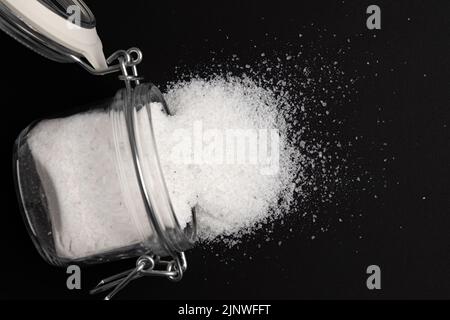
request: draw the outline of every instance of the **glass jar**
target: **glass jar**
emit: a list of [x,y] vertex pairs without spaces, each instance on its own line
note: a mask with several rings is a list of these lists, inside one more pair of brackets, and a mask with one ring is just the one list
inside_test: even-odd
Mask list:
[[75,263],[90,264],[140,256],[149,253],[160,256],[173,256],[192,247],[196,233],[195,214],[190,221],[181,225],[174,211],[159,161],[156,142],[153,132],[151,108],[161,108],[169,112],[161,92],[152,84],[139,84],[134,89],[121,89],[113,99],[82,112],[38,121],[32,124],[21,133],[15,144],[14,163],[16,187],[22,213],[30,235],[38,251],[48,263],[59,266]]

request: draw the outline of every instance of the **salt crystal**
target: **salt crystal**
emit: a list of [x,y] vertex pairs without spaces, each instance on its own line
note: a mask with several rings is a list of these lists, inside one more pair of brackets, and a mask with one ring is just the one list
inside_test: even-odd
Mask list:
[[[198,79],[176,85],[168,91],[165,97],[174,114],[173,116],[168,116],[155,107],[152,114],[155,130],[155,136],[159,144],[159,153],[167,184],[178,215],[189,215],[191,207],[197,207],[198,233],[201,240],[212,241],[221,235],[236,236],[250,232],[259,222],[267,220],[276,210],[279,201],[292,192],[288,187],[293,178],[291,167],[296,165],[290,158],[292,148],[287,144],[285,123],[278,117],[279,100],[273,93],[258,86],[249,80],[234,78],[226,79],[219,78],[207,81]],[[261,130],[276,130],[278,146],[270,155],[276,158],[276,170],[267,174],[263,170],[266,164],[258,153],[257,163],[227,163],[224,155],[231,147],[223,142],[230,130],[237,133],[237,139],[240,134],[251,133],[257,134]],[[220,159],[212,158],[211,154],[204,154],[206,146],[209,150],[216,149],[221,151]],[[176,155],[182,148],[188,148],[184,152],[194,157],[182,159]],[[196,136],[196,127],[202,126],[202,132]],[[214,135],[220,139],[207,140],[210,135]],[[198,162],[194,161],[196,151],[198,155]]]

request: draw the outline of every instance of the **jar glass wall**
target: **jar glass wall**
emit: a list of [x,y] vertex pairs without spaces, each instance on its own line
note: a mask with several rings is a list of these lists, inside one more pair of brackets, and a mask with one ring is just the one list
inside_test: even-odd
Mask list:
[[153,132],[151,108],[162,108],[168,112],[167,106],[160,91],[151,84],[142,84],[131,90],[120,90],[112,100],[83,112],[35,122],[22,132],[16,142],[14,156],[16,188],[26,225],[36,247],[45,260],[54,265],[65,265],[71,263],[96,263],[128,258],[150,253],[162,256],[172,255],[191,248],[195,237],[195,217],[185,226],[181,227],[172,206],[159,161],[156,143]]

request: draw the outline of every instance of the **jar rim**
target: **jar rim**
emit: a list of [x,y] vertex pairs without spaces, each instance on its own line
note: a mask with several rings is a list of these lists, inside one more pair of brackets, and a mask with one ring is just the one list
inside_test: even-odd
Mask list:
[[[141,195],[144,202],[147,215],[152,226],[166,254],[173,256],[192,247],[195,242],[197,234],[197,227],[195,209],[192,209],[192,222],[182,229],[171,199],[162,167],[158,150],[158,144],[155,137],[153,121],[151,114],[151,103],[158,103],[162,105],[165,112],[170,115],[170,110],[162,94],[158,88],[151,83],[138,84],[135,88],[129,89],[121,89],[118,93],[119,98],[122,102],[121,106],[125,112],[126,127],[136,175]],[[150,195],[148,191],[152,188],[145,176],[145,172],[142,170],[144,158],[140,152],[139,141],[134,133],[139,131],[139,126],[133,114],[143,108],[147,108],[148,123],[150,128],[151,133],[148,137],[148,144],[151,148],[155,159],[152,163],[152,170],[159,178],[151,182],[158,184],[158,190],[162,199],[165,201],[170,213],[170,217],[175,227],[166,233],[165,227],[161,222],[161,217],[159,212],[155,208],[154,200]]]

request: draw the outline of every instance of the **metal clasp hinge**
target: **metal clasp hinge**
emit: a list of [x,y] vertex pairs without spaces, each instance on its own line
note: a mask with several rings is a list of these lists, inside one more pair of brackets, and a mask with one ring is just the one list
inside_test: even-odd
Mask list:
[[[88,64],[80,58],[74,55],[69,55],[70,57],[88,72],[94,75],[104,75],[119,72],[122,74],[119,77],[119,79],[125,82],[127,89],[131,89],[131,84],[139,85],[143,78],[139,77],[137,69],[137,65],[141,63],[143,59],[143,55],[141,49],[134,47],[127,50],[118,50],[108,57],[107,61],[108,67],[101,70],[97,70],[93,68]],[[132,73],[128,72],[128,68],[131,68],[131,72]],[[112,63],[118,61],[117,65]]]
[[158,256],[152,255],[142,255],[136,262],[136,267],[104,279],[100,281],[96,287],[90,291],[90,294],[97,294],[112,289],[112,291],[103,300],[110,300],[120,291],[132,281],[140,278],[144,276],[152,276],[165,277],[173,281],[180,281],[182,278],[187,268],[187,261],[184,252],[181,252],[170,260],[165,260]]

